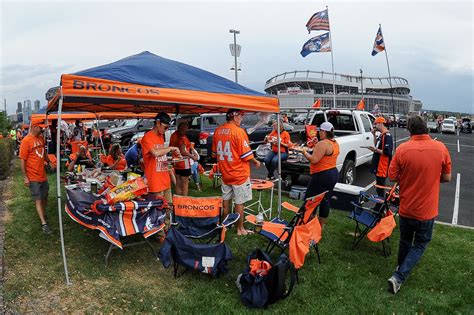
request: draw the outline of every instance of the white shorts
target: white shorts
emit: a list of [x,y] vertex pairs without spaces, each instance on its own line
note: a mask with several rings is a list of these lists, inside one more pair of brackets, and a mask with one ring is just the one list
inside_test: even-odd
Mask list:
[[234,199],[235,204],[243,204],[248,201],[252,200],[252,191],[250,177],[243,184],[237,185],[227,185],[222,183],[221,187],[223,200],[227,200]]

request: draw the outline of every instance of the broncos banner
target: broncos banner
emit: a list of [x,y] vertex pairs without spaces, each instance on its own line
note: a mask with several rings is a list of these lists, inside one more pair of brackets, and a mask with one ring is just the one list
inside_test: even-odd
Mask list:
[[[166,215],[163,209],[167,202],[162,199],[147,201],[137,201],[118,203],[111,205],[103,203],[100,198],[79,189],[66,189],[67,201],[65,208],[67,213],[73,220],[86,227],[95,230],[99,230],[101,237],[122,249],[122,244],[119,237],[128,236],[141,233],[146,238],[158,232],[164,228]],[[97,210],[92,210],[92,205],[97,202]]]

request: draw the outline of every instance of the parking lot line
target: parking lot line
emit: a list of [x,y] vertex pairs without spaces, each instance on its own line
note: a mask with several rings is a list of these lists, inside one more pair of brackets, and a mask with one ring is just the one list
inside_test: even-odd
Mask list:
[[459,139],[457,139],[457,146],[458,154],[460,151],[460,146]]
[[460,177],[461,177],[460,173],[457,173],[456,185],[455,196],[454,207],[452,220],[452,224],[457,225],[458,219],[459,205],[460,187]]
[[[454,146],[459,145],[459,147],[465,147],[474,148],[474,146],[472,145],[467,145],[461,144],[463,145],[459,144],[453,143],[448,143],[442,142],[446,145],[452,145]],[[439,139],[438,141],[440,141]]]
[[405,140],[410,138],[411,137],[407,137],[400,139],[396,140],[396,142],[404,141]]

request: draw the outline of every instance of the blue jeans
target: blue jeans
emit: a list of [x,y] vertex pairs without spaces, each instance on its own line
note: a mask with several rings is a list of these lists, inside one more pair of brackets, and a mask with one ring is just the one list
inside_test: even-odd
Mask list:
[[[270,151],[265,157],[264,162],[268,172],[268,177],[270,178],[274,176],[274,172],[276,168],[277,170],[278,164],[278,153],[276,153],[272,151]],[[284,152],[281,152],[281,160],[285,162],[288,158],[288,153]]]
[[191,171],[192,177],[194,181],[196,184],[200,184],[200,179],[198,169],[198,163],[196,162],[191,165]]
[[431,240],[434,223],[434,219],[423,221],[399,216],[400,230],[400,238],[398,258],[398,270],[393,273],[398,282],[403,283],[409,275],[411,271],[421,258],[428,244]]

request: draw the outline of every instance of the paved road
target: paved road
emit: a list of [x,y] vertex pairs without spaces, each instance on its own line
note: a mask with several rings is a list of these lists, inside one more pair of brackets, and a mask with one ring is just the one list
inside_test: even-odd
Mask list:
[[[452,181],[441,185],[440,196],[438,221],[467,226],[474,227],[474,134],[433,134],[432,132],[431,136],[443,142],[447,147],[451,155],[453,165],[452,170]],[[370,184],[374,179],[373,175],[370,173],[368,165],[361,165],[357,170],[355,185],[364,187]],[[408,140],[409,134],[407,130],[403,128],[396,128],[397,140],[397,145]],[[252,177],[257,178],[266,178],[266,171],[263,165],[260,169],[252,168]],[[310,176],[301,176],[296,184],[306,186]],[[458,186],[459,197],[456,215],[455,205],[456,187]],[[457,178],[459,175],[459,185],[457,185]],[[459,141],[459,153],[458,150],[458,139]]]

